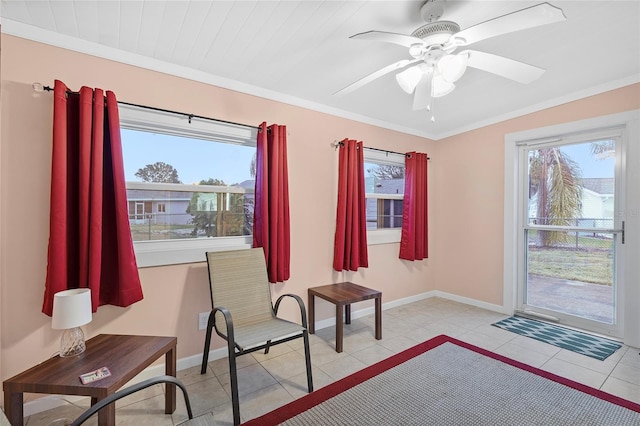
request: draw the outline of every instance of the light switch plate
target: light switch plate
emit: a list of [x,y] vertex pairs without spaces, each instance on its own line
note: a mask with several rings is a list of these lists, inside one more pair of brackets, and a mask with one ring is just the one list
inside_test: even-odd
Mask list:
[[199,313],[198,321],[198,330],[206,330],[210,312],[201,312],[203,313]]

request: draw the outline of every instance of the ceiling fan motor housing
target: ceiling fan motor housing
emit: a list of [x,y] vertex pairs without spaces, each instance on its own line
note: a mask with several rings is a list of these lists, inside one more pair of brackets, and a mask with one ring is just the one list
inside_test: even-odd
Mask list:
[[457,23],[450,21],[438,21],[436,22],[428,23],[420,27],[413,32],[411,36],[421,39],[428,45],[443,45],[448,41],[452,35],[460,31],[460,27]]
[[423,5],[420,10],[421,16],[425,22],[430,23],[436,21],[441,17],[444,12],[445,8],[445,0],[427,0]]

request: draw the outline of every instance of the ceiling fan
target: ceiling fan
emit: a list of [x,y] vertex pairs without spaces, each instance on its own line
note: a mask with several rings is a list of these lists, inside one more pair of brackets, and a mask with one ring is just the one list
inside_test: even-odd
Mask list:
[[464,73],[467,67],[483,70],[525,84],[532,82],[541,76],[546,70],[504,57],[484,52],[466,49],[454,54],[458,49],[489,38],[509,33],[566,20],[562,10],[547,3],[543,3],[491,19],[462,30],[456,22],[439,20],[445,10],[445,0],[429,0],[421,7],[421,16],[427,23],[414,31],[409,35],[380,31],[369,31],[352,35],[352,39],[379,41],[405,46],[412,59],[400,60],[370,74],[338,91],[333,95],[345,95],[391,72],[398,71],[396,79],[401,88],[409,94],[414,93],[413,110],[432,109],[433,98],[444,96],[455,88],[455,83]]

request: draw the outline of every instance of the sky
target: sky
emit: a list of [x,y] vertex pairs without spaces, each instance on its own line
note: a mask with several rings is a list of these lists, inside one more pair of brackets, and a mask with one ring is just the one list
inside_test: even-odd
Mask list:
[[582,178],[610,178],[614,177],[615,165],[615,157],[601,158],[594,156],[591,152],[591,143],[580,143],[578,144],[566,145],[561,147],[561,151],[569,155],[572,160],[578,163],[582,171]]
[[134,175],[138,170],[156,162],[163,162],[169,164],[175,168],[182,183],[189,184],[194,183],[211,178],[223,180],[228,185],[251,179],[250,170],[251,161],[255,152],[255,147],[251,147],[224,143],[214,143],[208,141],[136,131],[125,129],[121,129],[125,174],[125,180],[130,181],[141,181]]

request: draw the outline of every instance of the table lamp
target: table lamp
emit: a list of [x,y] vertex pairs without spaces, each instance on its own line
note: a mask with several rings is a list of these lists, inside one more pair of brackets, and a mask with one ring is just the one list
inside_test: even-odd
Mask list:
[[61,291],[54,294],[52,321],[52,329],[64,329],[61,339],[60,346],[60,357],[69,357],[78,355],[84,352],[86,347],[85,344],[84,333],[80,327],[92,321],[92,313],[91,294],[90,289],[85,288]]

